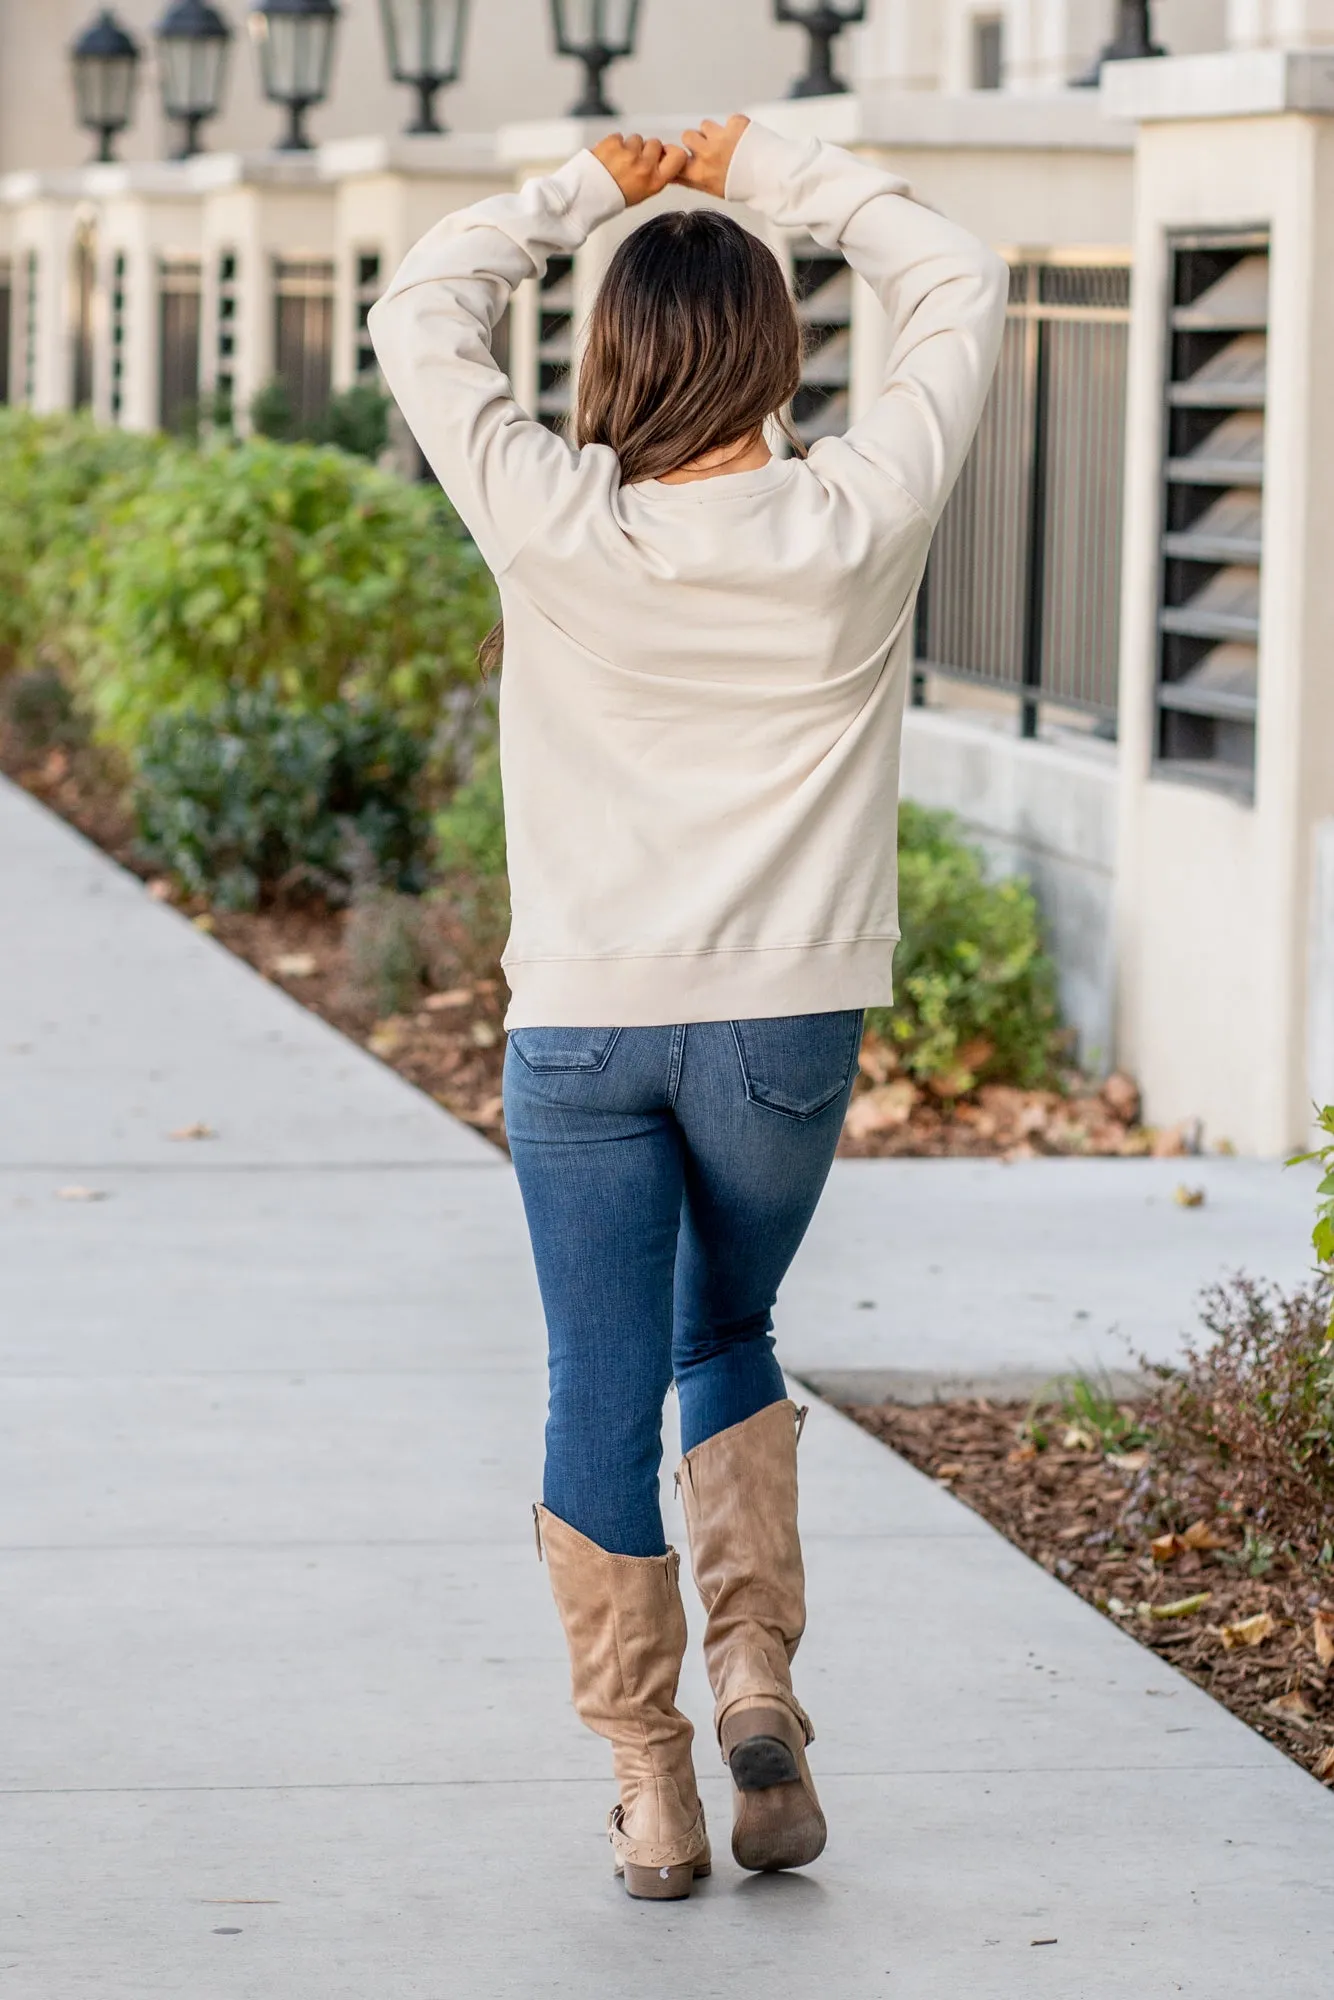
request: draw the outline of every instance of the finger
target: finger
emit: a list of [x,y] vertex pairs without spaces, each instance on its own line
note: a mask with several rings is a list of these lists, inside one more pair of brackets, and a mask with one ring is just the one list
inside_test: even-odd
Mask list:
[[672,146],[666,148],[656,170],[655,180],[657,186],[661,189],[681,178],[691,163],[689,154],[681,146]]
[[636,133],[628,136],[624,141],[626,147],[636,153],[642,152],[645,142],[642,135]]
[[681,134],[681,146],[690,154],[698,153],[706,148],[707,142],[701,130],[691,128]]
[[655,171],[664,153],[665,149],[662,141],[653,137],[644,143],[640,164],[651,171]]

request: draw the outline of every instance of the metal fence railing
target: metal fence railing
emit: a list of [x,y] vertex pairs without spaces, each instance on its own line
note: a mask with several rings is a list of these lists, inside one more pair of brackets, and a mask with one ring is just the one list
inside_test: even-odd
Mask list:
[[1112,721],[1116,712],[1130,271],[1123,265],[1033,260],[1012,266],[1009,313],[997,375],[972,451],[936,535],[919,605],[917,635],[918,667],[1017,695],[1024,734],[1035,734],[1043,700]]

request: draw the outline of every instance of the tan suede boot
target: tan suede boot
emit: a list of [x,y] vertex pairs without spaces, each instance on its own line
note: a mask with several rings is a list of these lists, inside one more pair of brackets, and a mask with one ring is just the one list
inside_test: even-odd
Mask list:
[[823,1851],[827,1830],[804,1752],[814,1730],[792,1691],[790,1664],[805,1627],[805,1582],[797,1523],[796,1443],[803,1415],[785,1400],[707,1440],[686,1456],[678,1472],[695,1578],[707,1615],[704,1652],[716,1703],[715,1721],[722,1752],[734,1782],[733,1852],[739,1866],[762,1871],[806,1865]]
[[687,1636],[679,1585],[679,1555],[642,1559],[609,1554],[543,1507],[535,1507],[539,1552],[545,1555],[570,1654],[574,1707],[587,1727],[610,1741],[620,1797],[608,1820],[616,1870],[631,1897],[669,1901],[689,1897],[695,1878],[711,1873],[711,1856],[691,1758],[693,1727],[674,1702]]

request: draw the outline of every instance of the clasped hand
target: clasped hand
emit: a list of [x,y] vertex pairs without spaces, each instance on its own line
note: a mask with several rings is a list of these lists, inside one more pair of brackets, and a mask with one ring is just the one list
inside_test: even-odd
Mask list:
[[745,115],[733,115],[725,125],[705,119],[699,128],[686,131],[678,145],[666,145],[658,139],[645,140],[639,135],[610,134],[593,149],[595,155],[616,181],[629,207],[653,197],[674,182],[723,199],[727,176],[734,152],[750,121]]

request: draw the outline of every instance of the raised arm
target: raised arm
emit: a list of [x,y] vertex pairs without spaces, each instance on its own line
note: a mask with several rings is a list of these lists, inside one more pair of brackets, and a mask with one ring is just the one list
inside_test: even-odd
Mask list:
[[813,449],[818,461],[830,464],[849,451],[904,489],[933,522],[939,518],[973,438],[998,358],[1008,290],[1008,270],[1002,260],[969,233],[913,199],[906,183],[837,147],[817,141],[794,143],[752,122],[740,137],[727,174],[726,197],[744,202],[784,228],[804,229],[825,247],[840,250],[875,292],[891,323],[885,383],[875,404],[840,440],[826,439]]
[[550,176],[531,180],[515,193],[494,196],[443,219],[414,246],[369,316],[369,329],[385,380],[433,470],[494,572],[502,570],[575,473],[575,456],[564,441],[524,414],[491,351],[492,334],[518,285],[544,273],[551,256],[574,253],[598,224],[621,210],[625,201],[612,175],[586,150]]

